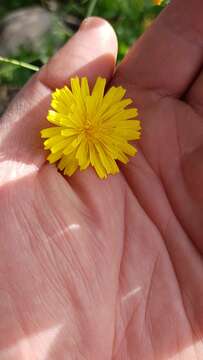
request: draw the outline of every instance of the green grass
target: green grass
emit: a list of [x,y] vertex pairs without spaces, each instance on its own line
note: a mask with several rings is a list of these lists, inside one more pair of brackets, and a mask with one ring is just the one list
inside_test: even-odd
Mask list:
[[[54,20],[52,33],[46,36],[43,40],[43,45],[37,53],[33,53],[30,49],[20,48],[16,54],[12,54],[12,58],[20,62],[31,64],[31,68],[27,68],[19,66],[21,64],[16,64],[5,62],[0,62],[0,85],[10,85],[20,87],[27,81],[36,67],[41,67],[52,56],[55,51],[67,41],[76,29],[71,26],[66,20],[66,14],[72,15],[80,23],[85,17],[94,15],[106,18],[113,26],[118,36],[119,45],[118,62],[122,59],[135,39],[139,37],[144,32],[146,28],[155,18],[166,4],[167,0],[160,6],[154,6],[151,0],[70,0],[58,1],[57,10],[54,11]],[[51,11],[50,0],[10,0],[0,5],[0,20],[13,10],[32,5],[40,5]]]

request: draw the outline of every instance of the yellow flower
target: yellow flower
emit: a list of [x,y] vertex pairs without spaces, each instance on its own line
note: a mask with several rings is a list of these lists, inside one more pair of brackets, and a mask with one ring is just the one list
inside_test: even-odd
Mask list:
[[164,1],[162,0],[153,0],[153,3],[156,5],[162,5],[160,4]]
[[51,151],[47,159],[51,163],[58,162],[56,166],[67,175],[71,176],[77,169],[84,170],[89,166],[93,167],[100,178],[106,178],[108,174],[117,174],[119,170],[116,159],[126,164],[131,156],[136,155],[136,150],[134,146],[128,143],[129,140],[135,140],[140,138],[140,121],[135,119],[137,115],[137,108],[125,108],[132,103],[132,99],[123,99],[126,90],[120,86],[118,87],[112,87],[104,94],[106,83],[104,78],[98,77],[92,92],[90,92],[87,78],[83,77],[81,80],[77,77],[70,79],[71,85],[71,90],[66,86],[53,92],[51,106],[54,110],[49,110],[47,120],[56,126],[47,128],[41,131],[41,137],[46,139],[44,142],[44,149]]

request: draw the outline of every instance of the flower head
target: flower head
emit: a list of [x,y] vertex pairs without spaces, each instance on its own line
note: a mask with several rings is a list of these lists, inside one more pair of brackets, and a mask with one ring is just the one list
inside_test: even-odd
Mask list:
[[164,1],[162,0],[153,0],[154,4],[157,5],[162,5],[160,4]]
[[132,103],[132,99],[123,99],[126,91],[121,86],[117,87],[112,87],[104,94],[106,83],[104,78],[98,77],[91,93],[90,91],[87,78],[83,77],[81,80],[77,77],[70,79],[71,89],[66,86],[53,92],[51,106],[53,110],[49,110],[47,120],[54,125],[41,131],[41,137],[46,139],[44,142],[44,149],[51,151],[47,159],[51,163],[57,162],[57,167],[67,175],[71,176],[77,169],[84,170],[89,166],[93,167],[100,178],[106,178],[108,174],[114,174],[120,171],[116,161],[116,159],[126,164],[131,156],[136,155],[136,148],[127,142],[131,140],[135,140],[140,138],[140,121],[135,119],[137,115],[137,108],[125,108]]

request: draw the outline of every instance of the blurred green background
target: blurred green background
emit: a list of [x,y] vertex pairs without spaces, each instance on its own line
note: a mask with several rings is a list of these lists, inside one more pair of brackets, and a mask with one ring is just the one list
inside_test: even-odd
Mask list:
[[[106,18],[113,26],[118,36],[119,46],[118,61],[121,60],[134,40],[140,36],[151,23],[167,3],[167,0],[163,1],[160,6],[154,4],[155,0],[51,0],[1,0],[0,7],[0,55],[13,58],[39,67],[46,63],[52,54],[68,40],[78,28],[82,20],[88,16],[94,15]],[[29,78],[34,71],[7,63],[0,62],[0,102],[3,102],[0,107],[0,113],[4,107],[4,102],[8,102],[12,96]]]

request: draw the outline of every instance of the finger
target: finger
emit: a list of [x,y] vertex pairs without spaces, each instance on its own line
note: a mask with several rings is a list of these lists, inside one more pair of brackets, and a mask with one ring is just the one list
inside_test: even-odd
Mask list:
[[78,33],[70,39],[67,45],[60,50],[51,60],[48,66],[47,66],[39,73],[39,79],[50,88],[54,89],[63,85],[67,82],[67,78],[74,74],[81,76],[86,76],[89,78],[90,82],[95,80],[95,76],[99,75],[107,78],[111,77],[114,69],[117,52],[117,41],[115,33],[113,29],[108,22],[100,18],[93,17],[91,18],[87,18],[82,24]]
[[117,74],[117,79],[132,85],[141,90],[154,90],[158,95],[165,96],[167,95],[179,97],[184,93],[191,82],[197,74],[202,64],[203,49],[202,45],[203,33],[203,4],[202,0],[172,0],[171,2],[146,33],[137,41],[132,49],[119,68]]
[[85,20],[79,30],[70,40],[51,60],[39,73],[34,76],[19,94],[3,117],[1,127],[0,144],[0,153],[6,156],[19,161],[27,159],[27,162],[33,161],[33,156],[37,161],[41,163],[42,159],[38,154],[42,154],[42,145],[39,132],[42,127],[47,126],[46,117],[50,101],[51,88],[61,87],[68,82],[68,78],[75,75],[84,76],[88,76],[90,83],[94,81],[97,76],[102,76],[108,79],[113,75],[114,68],[117,51],[117,43],[115,34],[112,28],[106,21],[99,18],[90,18]]
[[203,116],[203,96],[202,98],[203,90],[203,70],[202,70],[197,78],[194,82],[186,95],[186,100],[193,108],[196,112],[202,116]]

